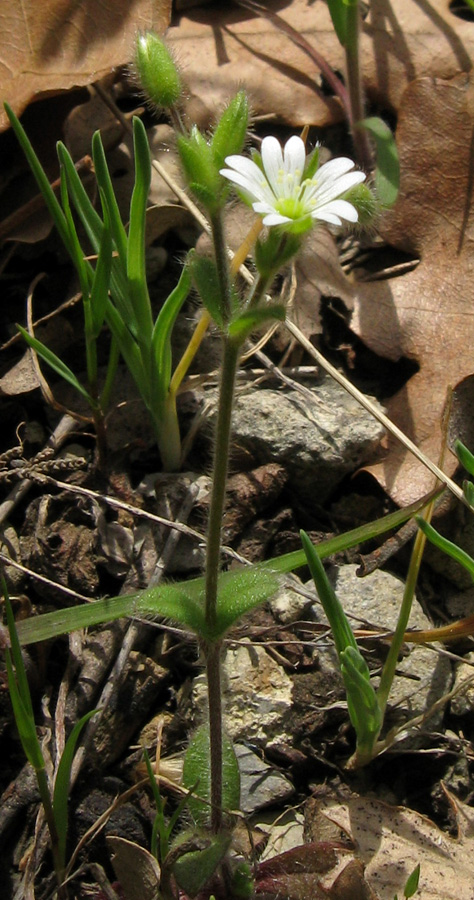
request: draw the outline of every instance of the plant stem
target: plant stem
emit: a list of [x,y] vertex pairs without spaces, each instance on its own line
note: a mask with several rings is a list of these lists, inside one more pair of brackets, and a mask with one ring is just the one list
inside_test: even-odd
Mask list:
[[365,114],[364,109],[363,91],[360,67],[360,48],[359,44],[360,28],[360,13],[358,0],[352,0],[346,7],[347,38],[345,50],[346,54],[347,80],[349,92],[349,122],[356,154],[359,164],[367,171],[371,170],[372,156],[368,135],[365,130],[357,127],[359,122],[363,119]]
[[173,472],[179,470],[181,463],[181,439],[176,407],[176,395],[169,392],[164,403],[163,415],[154,418],[157,441],[164,471],[167,472]]
[[223,319],[226,324],[230,321],[232,309],[231,279],[227,247],[224,230],[222,211],[220,209],[211,216],[211,228],[214,247],[216,264],[221,293]]
[[239,356],[239,344],[224,336],[224,346],[215,439],[213,471],[213,482],[209,516],[205,581],[206,585],[206,623],[209,630],[215,628],[217,608],[217,585],[220,568],[221,535],[222,519],[224,507],[228,463],[235,378]]
[[[213,482],[210,506],[207,545],[205,580],[206,625],[211,634],[215,626],[217,617],[218,578],[220,569],[222,519],[224,508],[228,464],[235,379],[239,356],[240,344],[226,336],[223,340],[224,345],[215,440],[213,472]],[[219,833],[222,823],[222,717],[220,641],[206,644],[204,650],[206,657],[209,712],[210,754],[211,798],[211,827],[214,833]]]
[[220,831],[222,826],[223,758],[222,717],[221,655],[221,641],[206,646],[206,670],[208,694],[209,720],[210,764],[210,774],[211,788],[210,792],[211,812],[211,829],[216,835]]

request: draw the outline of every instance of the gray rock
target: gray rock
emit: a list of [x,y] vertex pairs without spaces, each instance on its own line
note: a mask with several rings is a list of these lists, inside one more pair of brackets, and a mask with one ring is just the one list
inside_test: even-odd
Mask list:
[[[404,590],[404,584],[399,578],[382,571],[376,571],[363,579],[356,576],[357,566],[348,564],[333,571],[332,576],[337,594],[348,616],[352,628],[369,627],[390,631],[395,630]],[[397,672],[393,682],[388,705],[402,720],[409,720],[428,711],[434,703],[450,690],[452,679],[451,665],[448,659],[421,645],[408,645],[404,645],[404,653],[397,666]],[[428,629],[431,625],[415,598],[409,623],[409,628]],[[313,608],[314,617],[319,622],[327,621],[319,601]],[[428,728],[436,727],[443,715],[443,709],[436,712],[428,721]],[[376,688],[379,679],[376,675],[373,682]]]
[[[285,723],[291,710],[292,702],[292,681],[281,666],[276,663],[263,648],[248,641],[243,641],[240,645],[232,646],[226,649],[223,659],[223,687],[224,723],[226,731],[234,741],[248,741],[257,743],[266,743],[270,737],[275,740],[284,734]],[[191,699],[196,725],[200,724],[206,719],[207,699],[206,675],[202,674],[194,679]]]
[[314,397],[314,404],[296,390],[253,390],[248,393],[238,393],[234,411],[233,442],[244,453],[249,454],[257,465],[272,461],[284,465],[288,471],[290,487],[305,500],[321,503],[346,474],[353,471],[372,456],[384,432],[382,426],[331,378],[327,377],[310,392]]
[[282,803],[289,799],[294,793],[294,788],[290,781],[282,774],[272,768],[247,746],[235,743],[234,748],[238,762],[241,778],[241,799],[240,808],[243,813],[250,814],[274,804]]
[[[274,616],[282,624],[290,624],[303,618],[306,612],[312,604],[312,600],[307,596],[294,590],[286,583],[268,603]],[[293,576],[296,582],[296,576]]]

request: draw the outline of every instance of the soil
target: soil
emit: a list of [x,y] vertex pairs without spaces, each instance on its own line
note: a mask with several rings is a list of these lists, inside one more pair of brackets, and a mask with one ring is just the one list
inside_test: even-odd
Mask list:
[[[109,456],[106,470],[98,469],[93,429],[77,420],[62,444],[61,455],[44,453],[48,439],[65,414],[50,405],[38,389],[14,392],[2,398],[2,429],[0,437],[1,502],[17,497],[2,522],[4,537],[1,553],[19,561],[24,568],[7,567],[7,579],[17,619],[145,587],[164,554],[167,558],[165,574],[176,578],[197,574],[203,559],[185,549],[186,571],[178,569],[167,544],[174,530],[136,516],[135,509],[173,519],[188,496],[193,477],[209,475],[211,459],[209,436],[204,427],[197,431],[184,468],[192,477],[167,476],[167,487],[159,480],[160,460],[142,407],[121,368],[109,424]],[[68,847],[71,854],[82,840],[67,896],[80,899],[124,896],[111,866],[107,836],[116,835],[149,849],[155,810],[148,788],[139,782],[142,743],[154,754],[158,716],[162,723],[162,756],[182,751],[190,732],[189,708],[183,700],[193,677],[201,671],[198,649],[189,637],[166,623],[151,625],[133,621],[133,640],[125,637],[128,624],[122,621],[84,634],[50,640],[25,649],[25,660],[39,731],[47,757],[54,756],[55,741],[98,703],[102,690],[110,689],[109,707],[85,754],[70,795]],[[282,627],[265,606],[245,619],[245,638],[261,642],[263,634],[294,683],[293,706],[285,740],[261,745],[258,752],[292,782],[295,792],[290,805],[301,807],[323,783],[348,784],[352,789],[419,810],[447,829],[452,825],[449,806],[441,787],[442,780],[468,803],[474,796],[472,765],[473,720],[453,720],[446,710],[442,726],[419,750],[381,757],[362,772],[350,773],[343,768],[355,745],[345,708],[334,701],[328,709],[327,696],[343,701],[343,689],[338,674],[321,671],[308,645],[311,625],[300,621]],[[250,472],[242,454],[234,452],[225,542],[252,562],[299,548],[299,528],[306,528],[315,539],[324,539],[388,512],[393,506],[372,480],[360,472],[344,479],[321,508],[309,497],[306,505],[288,489],[284,468],[269,462]],[[38,791],[30,767],[26,765],[10,708],[5,669],[1,669],[0,734],[2,745],[0,843],[2,850],[0,893],[5,900],[15,897],[25,866],[37,900],[50,897],[55,885],[46,839],[40,828],[34,851],[31,844],[38,824]],[[16,245],[1,275],[4,291],[1,317],[2,375],[23,357],[24,347],[12,339],[32,279],[45,273],[34,294],[34,319],[50,314],[73,293],[74,276],[53,233],[42,242]],[[328,309],[319,345],[342,368],[350,355],[351,377],[384,397],[388,381],[397,386],[408,374],[402,363],[396,372],[366,354],[346,333],[337,335],[334,317]],[[65,355],[71,368],[80,373],[83,357],[79,303],[52,317],[46,340]],[[188,247],[171,231],[163,242],[169,263],[152,288],[157,307],[177,277],[178,260]],[[443,580],[427,569],[422,576],[422,593],[430,605],[436,583],[437,600],[430,613],[436,621],[441,616]],[[219,341],[213,336],[198,363],[201,377],[214,371]],[[77,400],[47,371],[43,371],[58,402],[77,411]],[[183,394],[180,409],[183,434],[192,425],[197,403],[195,394]],[[206,526],[206,501],[189,509],[185,524],[203,534]],[[130,654],[120,675],[112,669],[125,641],[130,640]],[[284,354],[280,344],[268,345],[265,350],[277,365]],[[388,563],[397,572],[406,571],[406,550]],[[86,841],[86,834],[106,812],[104,828]],[[339,556],[338,563],[357,560],[358,550]],[[183,321],[193,317],[194,304],[182,312]],[[167,804],[171,810],[177,800],[171,790]],[[312,363],[294,351],[297,364]],[[155,497],[150,487],[157,481],[161,493]],[[250,378],[254,359],[244,363]],[[122,502],[119,508],[109,505],[110,497]],[[228,637],[236,641],[239,630]]]

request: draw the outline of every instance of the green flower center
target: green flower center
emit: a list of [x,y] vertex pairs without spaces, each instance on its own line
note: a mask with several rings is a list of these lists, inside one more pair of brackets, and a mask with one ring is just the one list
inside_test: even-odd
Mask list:
[[296,197],[288,197],[286,198],[278,199],[275,205],[275,207],[278,213],[291,219],[298,219],[306,215],[308,211],[306,204],[302,202],[300,198]]

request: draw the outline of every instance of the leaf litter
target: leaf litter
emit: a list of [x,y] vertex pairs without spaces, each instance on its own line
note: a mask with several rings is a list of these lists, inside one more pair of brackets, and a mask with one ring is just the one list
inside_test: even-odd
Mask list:
[[[419,79],[408,87],[401,105],[397,133],[402,175],[400,197],[396,205],[381,224],[381,234],[393,247],[417,255],[421,261],[414,270],[396,278],[359,285],[351,327],[368,347],[381,356],[394,360],[404,357],[416,361],[420,369],[386,404],[389,416],[434,462],[438,461],[442,444],[442,417],[448,390],[473,372],[474,319],[472,313],[474,302],[474,221],[471,208],[472,174],[471,139],[474,122],[474,83],[471,76],[461,75],[449,82],[436,79]],[[387,455],[371,471],[397,503],[404,506],[432,488],[432,475],[396,442],[389,438]],[[453,474],[458,462],[449,454],[445,464],[446,474]]]

